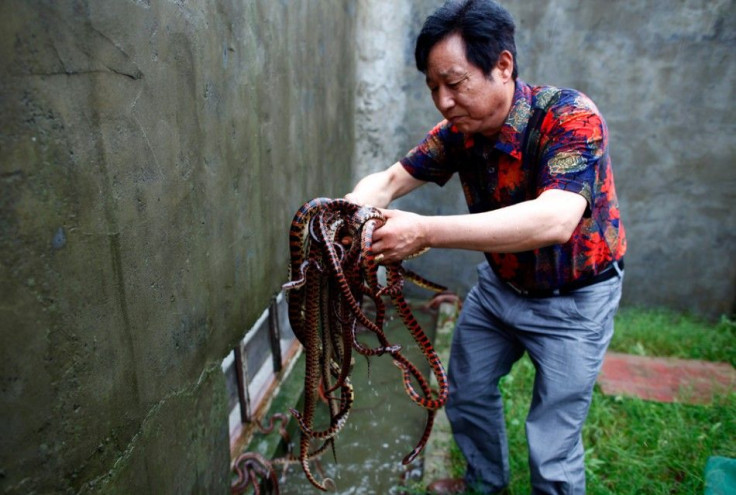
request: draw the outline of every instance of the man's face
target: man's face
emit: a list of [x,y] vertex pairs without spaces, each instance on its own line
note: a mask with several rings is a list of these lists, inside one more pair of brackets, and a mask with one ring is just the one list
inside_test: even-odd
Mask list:
[[481,70],[466,59],[464,42],[459,34],[453,34],[439,42],[429,52],[426,82],[432,94],[433,102],[442,115],[463,133],[480,133],[487,136],[493,136],[499,132],[510,110],[514,92],[514,82],[511,76],[513,68],[513,56],[508,52],[503,52],[497,64],[492,70],[490,78],[485,76]]

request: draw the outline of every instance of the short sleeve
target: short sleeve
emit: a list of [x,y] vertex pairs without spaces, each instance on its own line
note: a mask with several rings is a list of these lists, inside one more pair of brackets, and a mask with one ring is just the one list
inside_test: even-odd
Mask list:
[[447,121],[443,120],[432,129],[419,144],[399,161],[411,176],[419,180],[433,182],[442,186],[450,179],[457,168],[455,162],[452,158],[458,149],[462,148],[464,140],[463,135]]
[[542,125],[542,163],[538,186],[540,192],[549,189],[562,189],[583,195],[591,210],[595,200],[593,196],[599,164],[607,155],[608,139],[606,125],[592,101],[582,94],[575,92],[569,92],[562,97],[559,102],[547,115]]

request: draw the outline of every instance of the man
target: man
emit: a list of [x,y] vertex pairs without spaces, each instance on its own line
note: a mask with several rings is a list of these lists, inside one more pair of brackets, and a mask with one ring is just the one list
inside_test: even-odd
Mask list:
[[373,251],[381,261],[398,261],[426,247],[470,249],[484,252],[487,262],[478,267],[479,281],[468,294],[454,334],[449,365],[450,394],[446,409],[456,440],[468,463],[464,480],[442,480],[429,486],[436,493],[462,493],[467,485],[480,493],[495,493],[509,484],[509,464],[499,380],[526,351],[537,370],[526,427],[532,487],[535,493],[585,493],[585,480],[581,432],[590,404],[593,387],[613,331],[613,318],[621,295],[625,233],[621,223],[608,150],[607,128],[592,100],[574,90],[532,86],[517,78],[514,23],[508,12],[490,0],[449,1],[427,19],[416,42],[416,66],[424,75],[434,103],[444,118],[409,155],[386,170],[363,178],[346,198],[354,202],[384,208],[393,200],[430,181],[441,185],[458,172],[471,214],[448,216],[422,216],[398,210],[383,210],[387,222],[374,233]]

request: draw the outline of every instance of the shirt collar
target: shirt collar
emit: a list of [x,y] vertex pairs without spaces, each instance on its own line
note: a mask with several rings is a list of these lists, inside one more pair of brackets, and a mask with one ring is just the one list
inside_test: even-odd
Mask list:
[[[532,103],[532,87],[519,78],[515,82],[515,89],[511,108],[509,114],[505,120],[494,146],[497,149],[509,155],[515,159],[520,160],[522,155],[522,139],[531,115]],[[466,148],[472,147],[476,141],[484,139],[481,135],[465,135],[465,144]]]

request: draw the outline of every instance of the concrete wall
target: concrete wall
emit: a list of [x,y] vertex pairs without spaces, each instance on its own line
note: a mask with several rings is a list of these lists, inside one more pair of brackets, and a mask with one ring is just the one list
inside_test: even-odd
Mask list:
[[[616,180],[629,242],[623,305],[670,306],[713,317],[736,312],[736,187],[736,151],[734,107],[736,92],[736,4],[735,0],[695,1],[650,0],[645,2],[552,0],[547,2],[501,1],[516,18],[520,76],[528,82],[578,88],[596,100],[609,125]],[[441,117],[433,107],[421,74],[413,70],[413,43],[426,14],[441,4],[440,0],[406,0],[397,9],[406,23],[401,40],[392,34],[395,20],[358,24],[382,46],[359,47],[360,53],[375,52],[370,81],[360,73],[358,77],[370,86],[359,92],[357,119],[357,150],[365,150],[364,141],[383,143],[379,152],[357,154],[356,162],[374,171],[398,160]],[[482,257],[458,251],[428,254],[412,263],[417,271],[464,293],[475,279],[473,266]],[[467,211],[456,179],[441,189],[431,184],[415,195],[395,203],[397,207],[424,213],[462,213]],[[361,97],[390,94],[390,104],[361,103]],[[361,124],[374,120],[377,115],[384,117],[380,130]],[[390,143],[381,142],[383,132],[391,137]],[[375,0],[381,6],[392,2]],[[408,68],[398,74],[396,67]]]
[[0,302],[0,411],[0,492],[9,493],[225,493],[229,487],[226,397],[220,361],[258,316],[287,277],[287,236],[292,214],[302,202],[315,196],[343,194],[350,186],[350,158],[353,152],[354,32],[356,4],[343,0],[216,0],[192,2],[157,0],[8,0],[0,3]]
[[[357,53],[355,130],[356,140],[353,176],[354,183],[365,175],[382,169],[402,158],[441,117],[432,104],[423,76],[417,72],[414,62],[414,45],[423,21],[441,2],[424,0],[359,0],[357,36]],[[428,253],[406,264],[433,281],[447,285],[451,290],[465,294],[475,278],[475,265],[484,258],[479,253],[430,249]],[[468,211],[456,176],[443,188],[429,185],[393,203],[392,207],[428,214],[450,214]],[[405,290],[410,294],[425,297],[430,293],[407,284]]]
[[[286,277],[287,226],[298,204],[317,195],[341,195],[350,188],[350,157],[359,176],[396,161],[438,118],[412,59],[414,38],[423,19],[440,2],[423,0],[215,0],[195,2],[156,0],[6,0],[0,4],[0,484],[3,493],[223,493],[229,484],[226,397],[219,362],[263,310]],[[625,304],[666,305],[714,315],[733,311],[736,298],[736,218],[731,211],[736,194],[734,95],[736,11],[733,0],[628,2],[555,0],[506,3],[518,21],[521,74],[527,81],[577,87],[594,97],[609,121],[619,191],[630,238]],[[412,263],[419,272],[462,292],[471,284],[477,254],[433,251]],[[429,214],[466,211],[455,181],[442,189],[431,186],[399,206]]]

